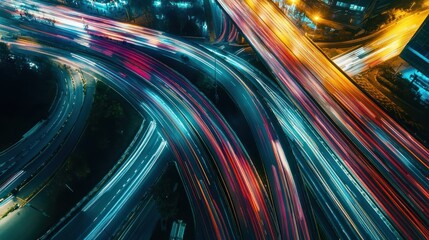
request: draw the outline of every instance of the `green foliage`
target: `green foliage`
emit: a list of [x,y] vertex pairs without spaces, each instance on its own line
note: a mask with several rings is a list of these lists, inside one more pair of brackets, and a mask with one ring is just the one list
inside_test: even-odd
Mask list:
[[179,203],[179,194],[175,191],[176,185],[180,183],[180,178],[177,178],[175,170],[173,167],[169,167],[169,168],[163,175],[155,185],[152,189],[151,192],[157,204],[157,208],[160,213],[162,218],[167,219],[172,219],[176,217],[179,211],[178,207]]

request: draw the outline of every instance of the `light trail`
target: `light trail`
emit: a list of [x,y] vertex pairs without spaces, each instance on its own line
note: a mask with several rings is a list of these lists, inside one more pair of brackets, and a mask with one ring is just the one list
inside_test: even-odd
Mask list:
[[352,77],[369,69],[400,54],[405,46],[407,44],[429,14],[429,10],[424,10],[424,11],[417,13],[397,21],[398,22],[393,23],[370,41],[357,48],[342,54],[333,58],[334,63],[338,65],[342,70]]
[[[322,140],[317,138],[318,133],[307,135],[303,132],[294,133],[294,136],[300,136],[302,137],[293,139],[305,139],[305,141],[300,140],[296,144],[301,147],[301,151],[307,147],[311,149],[310,151],[303,151],[302,153],[307,155],[302,158],[307,159],[307,163],[299,163],[302,169],[309,172],[305,177],[307,182],[316,181],[325,181],[326,179],[330,179],[320,186],[319,182],[312,185],[316,192],[317,191],[316,195],[321,197],[323,203],[323,197],[320,193],[328,191],[330,194],[326,201],[330,202],[336,206],[336,209],[330,209],[331,212],[340,211],[337,214],[346,216],[347,220],[344,225],[339,223],[339,226],[344,227],[344,232],[350,227],[355,229],[360,227],[367,228],[372,236],[386,234],[385,232],[378,230],[374,223],[368,223],[368,218],[375,218],[379,216],[378,213],[371,217],[365,216],[365,211],[371,212],[371,209],[376,209],[376,207],[372,206],[367,210],[358,205],[352,204],[359,202],[354,195],[358,193],[360,189],[356,186],[350,186],[344,185],[349,181],[353,182],[354,176],[347,175],[349,170],[344,169],[337,175],[331,163],[327,161],[323,162],[315,163],[310,162],[314,155],[317,159],[324,159],[323,154],[319,152],[320,146],[324,147],[317,142]],[[125,41],[139,45],[147,46],[147,47],[173,54],[179,51],[174,49],[174,46],[181,46],[182,48],[183,43],[174,39],[163,37],[161,32],[151,31],[141,28],[120,23],[111,22],[107,20],[103,20],[85,15],[85,19],[92,19],[90,20],[86,20],[89,24],[89,36],[84,28],[80,28],[78,24],[70,23],[64,26],[72,31],[76,34],[78,34],[77,38],[82,46],[90,46],[95,51],[102,55],[107,56],[124,55],[129,52],[120,47],[121,48],[117,48],[110,43],[93,38],[94,35],[105,36],[120,41]],[[209,209],[213,209],[209,213],[212,225],[220,229],[215,229],[217,234],[221,234],[222,229],[227,229],[228,227],[224,225],[225,223],[232,224],[230,219],[233,218],[227,217],[222,220],[216,220],[219,216],[218,214],[225,210],[220,210],[220,208],[224,208],[228,209],[228,206],[216,203],[212,198],[214,196],[207,197],[212,190],[213,186],[212,179],[216,179],[208,172],[202,171],[201,177],[191,173],[191,169],[194,171],[199,168],[207,168],[205,161],[197,161],[197,165],[192,161],[181,160],[181,168],[186,173],[181,176],[187,179],[188,186],[193,186],[192,194],[200,199],[204,198],[205,204]],[[187,128],[187,121],[193,122],[197,118],[203,118],[197,114],[192,114],[189,116],[181,116],[174,113],[177,112],[205,112],[197,105],[201,104],[196,100],[191,100],[191,102],[186,103],[188,107],[185,107],[186,111],[178,110],[180,106],[169,107],[164,105],[170,105],[170,100],[166,99],[164,94],[159,95],[155,92],[152,92],[145,95],[148,99],[153,99],[151,104],[158,107],[159,109],[153,108],[149,109],[147,103],[142,105],[149,112],[156,116],[169,116],[171,121],[175,126],[179,126],[180,131],[183,131],[183,135],[176,136],[173,134],[174,130],[163,130],[171,134],[169,141],[174,145],[180,139],[188,138],[192,139],[194,138],[192,132],[187,132],[182,129]],[[149,63],[153,63],[152,59],[143,58],[141,54],[135,54],[130,53],[131,58],[137,62],[140,67],[137,67],[126,60],[125,61],[127,70],[145,79],[150,82],[157,82],[159,77],[153,77],[157,75],[161,76],[165,73],[152,71]],[[297,116],[290,113],[284,113],[288,111],[281,111],[284,96],[277,94],[273,94],[271,95],[264,95],[274,99],[278,98],[278,103],[274,102],[271,102],[272,106],[277,105],[281,107],[274,108],[279,122],[280,122],[285,132],[292,134],[291,128],[288,123],[283,117],[288,116],[297,127],[302,119],[297,118],[294,120]],[[182,84],[167,83],[174,88],[168,87],[166,88],[167,90],[161,92],[169,93],[174,101],[181,101],[181,99],[193,99],[194,95],[190,96],[187,88],[182,90],[186,92],[181,92]],[[113,84],[118,84],[124,87],[128,85],[135,94],[143,94],[139,88],[131,86],[130,83],[119,83],[121,77],[115,72],[122,72],[122,70],[112,72],[102,65],[99,65],[96,59],[97,64],[93,67],[98,69],[115,79]],[[333,142],[336,144],[329,143],[335,146],[334,148],[336,152],[333,157],[333,159],[337,159],[337,157],[355,159],[351,157],[353,153],[348,152],[347,147],[354,148],[350,144],[341,146],[341,137]],[[197,146],[200,145],[195,142],[188,142],[190,149],[195,149],[187,158],[192,159],[192,158],[204,160],[200,155],[203,148]],[[195,50],[186,49],[184,45],[182,52],[185,52],[204,65],[211,65],[207,58],[194,53]],[[238,185],[231,185],[229,188],[233,190],[228,194],[237,194],[236,191],[240,189],[247,189],[248,193],[253,193],[249,196],[256,198],[255,191],[260,192],[260,189],[249,188],[240,184]],[[211,151],[216,153],[216,155],[221,155],[221,151],[227,150],[231,153],[234,153],[233,147],[229,144],[221,143],[220,148],[213,148]],[[281,153],[283,148],[274,141],[268,143],[272,144],[274,152],[278,154],[280,163],[284,164],[284,154]],[[250,166],[249,170],[243,170],[244,168],[232,168],[234,172],[238,177],[249,173],[254,174]],[[203,135],[197,134],[200,139],[214,130],[209,127],[202,127],[197,132],[205,133]],[[218,170],[223,174],[229,170],[222,165],[225,164],[230,164],[228,161],[222,160],[221,165],[222,170]],[[178,149],[172,149],[176,156],[181,157],[180,153],[187,152],[180,149],[182,147],[176,146]],[[250,208],[259,211],[262,206],[268,207],[266,203],[259,205],[252,204]],[[242,160],[236,154],[231,154],[229,160],[239,161],[242,165]],[[358,167],[354,168],[351,168],[353,173],[360,177],[361,181],[366,175],[356,173]],[[324,133],[335,132],[335,128],[323,126],[325,130]],[[326,123],[323,117],[321,117],[316,119],[320,126],[325,125]],[[278,179],[279,176],[283,177],[288,176],[286,172],[290,172],[286,165],[285,170],[287,171],[272,179]],[[163,122],[162,126],[167,129],[169,122],[166,122],[165,119],[157,119],[158,121]],[[201,120],[201,121],[191,125],[199,126],[203,125],[206,120]],[[223,178],[227,179],[224,184],[233,181],[230,175]],[[211,144],[216,141],[216,137],[204,142]],[[334,135],[327,134],[329,135],[320,134],[325,137],[335,139]],[[234,201],[239,202],[241,201],[234,196],[229,195],[228,198],[234,198]],[[286,219],[285,215],[280,215],[280,221],[284,221]],[[254,182],[248,181],[242,184],[253,185]],[[275,189],[279,187],[278,182],[273,182]],[[70,17],[67,15],[72,15],[76,13],[66,13],[63,17]],[[180,90],[180,91],[171,95],[171,90]],[[160,79],[170,79],[170,74],[166,76]],[[278,163],[273,172],[274,176],[276,174]],[[342,168],[343,164],[337,161],[338,166]],[[348,195],[350,199],[348,204],[345,203]],[[300,90],[296,90],[295,93],[301,95]],[[268,122],[262,125],[266,129]],[[346,166],[350,166],[351,162],[346,162]],[[328,150],[323,150],[327,154],[331,153]],[[78,20],[82,15],[76,14]],[[223,122],[224,120],[220,118],[217,122]],[[305,170],[312,166],[315,166],[310,170]],[[355,192],[352,194],[345,194],[351,191]],[[200,211],[204,210],[200,207],[196,207]],[[251,222],[256,226],[260,223]],[[313,164],[323,164],[317,167]],[[362,192],[362,198],[367,198]],[[371,199],[365,199],[365,201],[371,202]],[[317,108],[312,109],[310,104],[309,110],[313,110]],[[305,76],[311,77],[313,75],[309,74]],[[306,229],[301,229],[298,231],[306,231]],[[346,225],[351,221],[351,226]],[[183,117],[185,117],[186,121],[182,121]],[[220,134],[215,136],[222,138]],[[363,181],[364,184],[368,184],[367,181]],[[162,112],[155,113],[156,111],[160,111],[160,108]],[[97,46],[103,46],[105,43],[104,47],[100,48]],[[120,59],[127,59],[128,58],[122,57]],[[189,92],[193,92],[191,87]],[[359,155],[354,157],[359,159]],[[256,182],[256,186],[261,184]],[[299,208],[294,210],[299,212]],[[253,221],[255,219],[249,219],[249,221]],[[388,222],[386,228],[389,229]],[[110,49],[112,48],[116,49],[113,51]],[[273,223],[275,221],[267,220]],[[297,214],[296,216],[303,215],[301,214]],[[272,55],[271,59],[275,59]],[[311,128],[307,130],[311,132]],[[338,189],[341,193],[337,193]],[[292,222],[298,220],[290,220]],[[362,169],[368,172],[369,170]],[[245,207],[246,211],[249,208]],[[249,213],[253,216],[254,213]],[[380,182],[384,183],[382,179]],[[276,227],[270,226],[274,229]],[[297,207],[299,204],[295,204]],[[285,189],[284,185],[282,188]],[[61,13],[61,11],[56,11]],[[305,143],[306,140],[308,144]],[[318,187],[321,189],[316,189]],[[371,188],[372,190],[376,188]],[[296,196],[292,194],[291,196]],[[352,215],[347,214],[352,213]],[[364,234],[359,236],[364,236]]]
[[[247,183],[242,182],[244,183],[239,187],[235,187],[236,190],[248,188],[252,185],[252,193],[253,193],[250,198],[250,199],[255,198],[260,198],[260,196],[257,196],[256,193],[261,194],[257,192],[261,191],[257,188],[254,187],[261,183],[258,183],[258,179],[256,183],[253,179],[253,181],[247,181]],[[135,68],[134,65],[127,65],[127,63],[124,64],[127,66],[134,71],[134,72],[139,74],[140,76],[149,77],[149,75]],[[258,211],[262,211],[261,207],[266,208],[268,204],[252,204],[253,208]],[[252,171],[250,167],[249,170],[241,171],[240,175],[248,175]],[[233,154],[235,155],[231,155],[232,159],[240,159],[239,155]],[[144,66],[149,67],[145,65],[147,65],[140,61],[136,58],[134,62],[139,62]],[[254,223],[256,227],[258,223],[259,225],[260,220],[256,220],[258,221],[253,221],[253,225]],[[76,24],[71,24],[72,27],[76,27],[78,25]],[[239,164],[243,166],[247,165],[243,162]],[[207,133],[207,129],[202,131]],[[114,34],[115,37],[117,37],[117,34]],[[231,145],[226,147],[231,148]],[[246,232],[253,232],[251,231],[243,231]],[[109,49],[106,47],[102,49]],[[128,57],[133,54],[130,53]],[[215,151],[219,152],[219,149]],[[247,187],[243,187],[247,185],[249,186]],[[232,197],[236,198],[236,195]],[[231,172],[229,171],[224,171],[227,172]],[[230,181],[233,182],[237,182],[235,181]],[[157,41],[153,41],[151,42],[155,42]],[[268,226],[270,225],[264,224]],[[185,98],[188,99],[189,97]],[[257,191],[254,190],[258,189]],[[197,104],[200,105],[200,103]],[[170,115],[172,115],[171,112]],[[267,217],[262,218],[263,219]],[[271,234],[273,233],[268,233]]]
[[[269,1],[219,1],[223,8],[240,28],[249,41],[258,52],[278,79],[284,91],[293,96],[295,103],[306,113],[307,117],[346,163],[360,179],[377,178],[374,182],[378,184],[380,179],[386,179],[394,192],[392,202],[399,207],[388,207],[392,203],[378,200],[384,198],[383,193],[370,182],[365,181],[366,187],[370,186],[373,196],[386,211],[397,228],[401,230],[401,234],[417,237],[427,235],[427,220],[425,216],[428,211],[426,204],[427,200],[427,177],[428,150],[381,110],[353,85],[299,30]],[[363,152],[364,158],[355,159],[351,158],[349,144],[350,140]],[[389,141],[382,141],[380,134],[367,122],[374,122],[389,135]],[[343,134],[339,133],[336,127],[329,127],[333,123],[326,118],[324,111],[339,128],[351,140],[345,139]],[[380,119],[388,120],[390,126],[394,127],[396,131],[392,131],[380,123]],[[399,147],[400,154],[385,149],[392,149],[392,144]],[[367,159],[378,169],[367,168],[362,166],[368,166]],[[360,107],[354,99],[358,99],[364,103],[365,108]],[[407,160],[405,165],[402,155],[415,160]],[[367,227],[362,225],[360,232],[367,232]],[[383,168],[383,162],[389,162],[388,169]],[[350,167],[357,163],[362,164],[360,168]],[[374,176],[368,171],[381,172]],[[377,116],[373,120],[368,116]],[[391,231],[386,229],[385,233]]]

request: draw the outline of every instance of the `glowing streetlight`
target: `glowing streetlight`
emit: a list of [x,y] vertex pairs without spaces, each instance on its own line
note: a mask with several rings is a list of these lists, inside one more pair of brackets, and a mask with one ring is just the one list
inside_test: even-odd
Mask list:
[[317,23],[320,19],[320,16],[319,15],[315,15],[314,18],[314,19],[316,23],[317,25]]

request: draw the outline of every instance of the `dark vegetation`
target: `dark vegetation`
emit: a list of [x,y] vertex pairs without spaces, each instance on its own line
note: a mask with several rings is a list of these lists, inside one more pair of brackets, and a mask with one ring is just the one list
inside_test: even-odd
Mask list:
[[153,196],[158,210],[161,216],[161,220],[157,225],[151,239],[168,239],[173,221],[179,219],[183,220],[186,224],[184,239],[194,239],[194,222],[191,209],[182,183],[180,177],[174,164],[170,164],[159,180],[151,190]]
[[25,56],[10,53],[6,44],[0,42],[0,107],[1,111],[0,124],[0,131],[1,135],[0,142],[0,149],[6,148],[16,142],[39,121],[47,118],[49,109],[55,96],[57,87],[56,83],[57,77],[54,72],[53,66],[48,59],[39,57],[30,58]]
[[390,98],[397,104],[403,114],[393,113],[393,116],[408,129],[427,144],[429,137],[429,123],[427,120],[429,116],[428,106],[421,101],[420,94],[417,87],[407,80],[403,78],[400,72],[397,73],[393,68],[387,64],[382,64],[379,68],[379,73],[376,77],[378,83],[391,92],[393,96],[387,96]]
[[392,90],[392,92],[396,94],[404,100],[411,104],[416,106],[421,104],[419,99],[421,99],[417,91],[413,87],[412,83],[402,77],[400,73],[396,73],[392,67],[384,65],[380,65],[380,73],[377,77],[378,82],[388,88]]

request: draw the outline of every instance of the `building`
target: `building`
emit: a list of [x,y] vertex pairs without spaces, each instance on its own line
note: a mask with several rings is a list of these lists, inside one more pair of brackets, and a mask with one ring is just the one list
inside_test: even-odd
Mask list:
[[173,222],[170,234],[170,240],[183,240],[184,233],[185,231],[186,223],[185,223],[181,220],[177,220]]
[[330,25],[329,22],[338,23],[342,24],[344,28],[354,30],[364,27],[368,20],[380,14],[395,5],[399,0],[303,0],[305,3],[315,14],[318,13],[326,25]]
[[411,65],[426,76],[429,76],[429,40],[428,42],[429,36],[429,17],[427,17],[423,23],[401,53],[400,56]]

